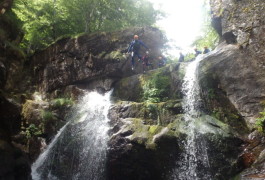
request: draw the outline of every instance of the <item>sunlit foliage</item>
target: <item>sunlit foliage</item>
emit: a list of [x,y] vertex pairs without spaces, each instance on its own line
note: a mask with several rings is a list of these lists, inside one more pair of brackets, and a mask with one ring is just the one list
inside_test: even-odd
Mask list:
[[219,36],[218,34],[213,27],[212,28],[211,21],[210,10],[208,6],[209,4],[208,0],[205,1],[204,10],[204,22],[202,30],[202,35],[196,38],[192,45],[195,47],[196,47],[202,51],[205,46],[211,49],[214,49],[217,45],[219,41]]
[[146,0],[33,0],[20,0],[15,2],[13,10],[24,24],[23,29],[25,34],[22,45],[29,50],[33,50],[45,47],[60,37],[63,36],[70,35],[69,36],[82,33],[88,33],[100,31],[111,31],[125,28],[133,26],[142,26],[153,25],[163,14],[159,11],[154,9],[152,4]]

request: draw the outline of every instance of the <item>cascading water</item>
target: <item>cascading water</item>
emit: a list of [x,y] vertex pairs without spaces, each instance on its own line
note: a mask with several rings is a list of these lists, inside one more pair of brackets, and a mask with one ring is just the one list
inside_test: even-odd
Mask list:
[[185,130],[187,135],[186,141],[183,142],[185,147],[184,152],[182,155],[181,161],[178,162],[177,167],[174,171],[173,179],[178,180],[212,180],[211,176],[209,172],[210,167],[208,159],[207,150],[206,144],[203,138],[200,137],[201,130],[196,129],[196,120],[200,115],[199,105],[200,101],[200,88],[198,83],[197,72],[198,63],[202,60],[202,56],[198,56],[195,61],[192,62],[187,66],[183,84],[182,89],[184,96],[182,104],[184,111]]
[[43,152],[32,166],[32,176],[33,180],[41,180],[45,179],[54,180],[73,180],[77,179],[100,180],[105,179],[105,170],[106,154],[108,138],[108,133],[109,128],[107,115],[110,105],[110,96],[111,92],[106,93],[105,95],[101,95],[95,92],[89,92],[80,101],[77,106],[70,121],[63,127],[55,137],[46,150]]

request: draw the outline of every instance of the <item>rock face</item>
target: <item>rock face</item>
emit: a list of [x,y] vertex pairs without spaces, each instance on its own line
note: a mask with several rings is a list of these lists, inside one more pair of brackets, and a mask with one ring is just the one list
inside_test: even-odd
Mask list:
[[[221,45],[215,54],[209,57],[209,61],[217,64],[211,66],[212,71],[215,67],[216,72],[219,76],[220,84],[227,93],[230,100],[248,120],[249,125],[255,123],[255,118],[262,109],[262,101],[264,101],[264,89],[265,85],[264,76],[264,60],[265,56],[264,45],[264,34],[265,22],[263,17],[265,16],[264,9],[265,2],[260,0],[252,1],[248,1],[244,0],[240,1],[225,0],[227,1],[212,0],[211,3],[213,15],[214,19],[221,19],[221,34],[223,39],[229,44],[234,44],[234,46],[225,44]],[[234,40],[230,40],[232,36]],[[211,60],[214,58],[219,60]]]
[[[9,26],[9,19],[0,15],[0,28],[5,27],[4,33],[0,35],[0,87],[3,91],[18,89],[25,92],[29,78],[25,78],[21,86],[17,86],[23,76],[16,73],[26,67],[34,80],[33,84],[37,89],[45,94],[48,99],[41,101],[30,99],[23,95],[22,107],[0,94],[0,179],[30,179],[30,172],[29,159],[33,162],[39,154],[43,139],[50,140],[55,133],[65,122],[65,116],[71,103],[69,99],[76,100],[83,93],[81,89],[96,89],[103,93],[114,87],[113,98],[114,103],[109,112],[110,123],[112,127],[109,133],[110,139],[107,160],[107,179],[116,180],[129,179],[133,180],[138,179],[150,180],[175,179],[182,162],[186,160],[183,156],[186,150],[185,143],[189,137],[189,132],[185,129],[184,112],[182,105],[183,92],[181,92],[186,63],[171,64],[158,69],[157,56],[161,55],[161,49],[165,41],[161,32],[155,28],[134,28],[118,32],[84,35],[74,38],[64,38],[32,56],[28,68],[23,65],[23,54],[15,47],[21,39],[12,35],[18,33]],[[220,180],[235,178],[244,180],[256,178],[264,178],[265,161],[264,154],[265,144],[264,135],[255,130],[256,119],[264,108],[265,68],[264,60],[265,56],[265,21],[264,14],[265,2],[261,0],[211,0],[213,24],[221,37],[222,41],[216,49],[205,56],[199,67],[199,81],[201,88],[201,114],[196,119],[196,139],[202,140],[204,146],[208,154],[208,163],[211,168],[210,173],[213,179]],[[149,48],[154,68],[143,75],[141,63],[136,62],[136,68],[133,72],[130,68],[130,57],[126,54],[127,48],[134,34],[138,34]],[[18,134],[21,130],[21,122],[27,125],[22,133]],[[200,147],[196,152],[199,156],[205,149]],[[0,10],[3,15],[4,4],[0,3]],[[27,152],[28,156],[23,153],[17,147]],[[202,162],[200,168],[207,168]],[[63,167],[57,171],[63,174]],[[203,173],[198,173],[198,177],[203,177]],[[140,53],[144,54],[144,47]]]
[[[67,85],[76,84],[84,84],[82,83],[90,84],[92,81],[103,80],[107,78],[116,79],[124,76],[128,76],[141,71],[143,69],[138,65],[135,72],[130,70],[130,57],[126,54],[128,46],[132,39],[134,34],[138,34],[139,36],[151,50],[151,55],[155,65],[157,61],[156,57],[161,54],[160,49],[165,41],[165,40],[162,34],[158,29],[145,27],[147,28],[135,28],[118,32],[110,33],[98,33],[91,35],[85,35],[70,39],[71,38],[61,40],[52,45],[45,50],[35,54],[32,58],[32,67],[34,76],[36,76],[36,84],[38,84],[41,91],[51,91]],[[106,86],[104,89],[109,90],[110,86]]]
[[[9,91],[15,91],[19,90],[18,85],[22,82],[21,75],[23,71],[23,63],[25,56],[22,50],[18,47],[20,42],[22,38],[22,34],[20,29],[18,20],[16,20],[16,15],[11,11],[9,11],[13,1],[11,0],[5,0],[0,3],[0,29],[1,33],[0,34],[0,76],[1,74],[0,81],[0,89],[5,89]],[[20,74],[16,72],[22,72]]]
[[22,180],[26,180],[30,179],[30,174],[31,170],[30,168],[30,164],[26,155],[22,153],[20,149],[16,148],[8,143],[2,140],[0,140],[0,154],[1,152],[0,159],[0,179],[4,179],[9,180],[15,179]]
[[[208,108],[215,112],[225,111],[229,114],[227,110],[220,109],[222,102],[222,98],[228,98],[234,108],[238,110],[237,116],[241,116],[249,128],[254,130],[256,121],[256,118],[260,116],[259,112],[264,111],[264,90],[265,86],[264,75],[264,60],[265,56],[264,45],[264,27],[265,29],[264,12],[265,2],[260,0],[249,1],[245,0],[211,0],[211,4],[213,23],[223,42],[212,52],[206,56],[200,65],[200,81],[201,85],[204,89],[202,93],[205,99],[208,99]],[[253,164],[251,168],[245,170],[235,179],[248,179],[263,178],[263,171],[265,162],[263,157],[264,145],[264,135],[260,135],[258,132],[254,131],[249,136],[245,136],[245,149],[240,156],[244,168],[248,168]],[[223,116],[222,120],[234,125],[233,121],[226,120],[227,116]]]
[[26,154],[12,144],[12,138],[10,137],[21,131],[21,108],[20,104],[16,103],[12,98],[8,98],[4,92],[8,93],[12,92],[17,91],[17,85],[21,78],[21,74],[17,73],[22,71],[23,67],[23,61],[24,57],[22,52],[17,47],[20,41],[21,37],[19,26],[15,25],[15,15],[10,10],[13,0],[6,0],[0,2],[0,179],[13,180],[11,179],[26,180],[30,179],[30,163]]
[[[180,64],[172,64],[160,69],[154,70],[142,75],[136,75],[124,78],[115,84],[113,95],[118,102],[113,105],[109,113],[112,128],[111,133],[111,139],[109,143],[108,162],[107,161],[108,177],[111,179],[122,179],[126,178],[133,179],[178,179],[179,167],[179,163],[187,161],[184,158],[186,142],[190,132],[184,129],[187,125],[183,118],[183,114],[182,99],[183,95],[181,91],[182,87],[184,69],[187,64],[184,63]],[[243,143],[240,137],[248,132],[246,125],[240,116],[236,116],[238,110],[229,108],[229,100],[223,102],[222,107],[227,107],[230,111],[225,111],[220,112],[220,116],[210,113],[211,109],[205,105],[204,110],[206,112],[196,119],[196,128],[199,131],[196,133],[197,143],[205,143],[203,147],[196,150],[199,160],[205,147],[209,148],[208,155],[208,162],[211,168],[210,172],[214,179],[227,179],[235,175],[244,168],[240,162],[242,160],[238,157],[242,150],[240,147]],[[201,179],[204,175],[202,169],[207,168],[202,165],[201,170],[198,175]],[[163,93],[165,87],[168,93]],[[173,85],[168,87],[167,83]]]

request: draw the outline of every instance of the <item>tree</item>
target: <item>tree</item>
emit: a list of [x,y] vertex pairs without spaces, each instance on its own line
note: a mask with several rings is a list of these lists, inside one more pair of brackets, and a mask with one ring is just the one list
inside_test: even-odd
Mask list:
[[162,14],[160,11],[154,9],[152,4],[146,0],[33,0],[21,0],[15,2],[14,10],[20,20],[24,23],[23,28],[25,35],[22,45],[26,48],[35,50],[45,47],[56,40],[58,38],[62,36],[79,34],[80,33],[89,33],[101,31],[110,31],[117,30],[133,26],[153,25]]
[[204,20],[204,24],[202,30],[202,35],[198,37],[197,38],[192,44],[194,46],[200,49],[203,49],[203,47],[207,46],[208,48],[213,49],[216,47],[219,41],[219,36],[218,34],[212,26],[211,24],[211,20],[209,6],[208,7],[209,3],[208,0],[206,0],[204,6],[204,15],[205,19]]

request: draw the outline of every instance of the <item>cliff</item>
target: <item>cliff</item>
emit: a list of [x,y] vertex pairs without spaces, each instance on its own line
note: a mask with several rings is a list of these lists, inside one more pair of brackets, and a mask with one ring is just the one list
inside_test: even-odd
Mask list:
[[[158,29],[147,27],[145,28],[133,28],[122,31],[110,33],[97,33],[88,35],[84,35],[74,38],[68,38],[60,40],[43,51],[36,53],[32,58],[31,63],[33,72],[32,73],[36,78],[35,84],[37,84],[40,91],[49,92],[68,85],[85,84],[92,84],[92,81],[104,81],[104,79],[110,79],[114,80],[125,76],[129,76],[143,71],[141,65],[137,66],[135,71],[132,71],[130,66],[131,62],[129,55],[126,54],[129,44],[132,40],[134,34],[138,34],[140,38],[151,50],[151,54],[154,65],[154,67],[158,67],[158,56],[161,55],[161,49],[165,43],[165,39],[162,33]],[[111,83],[104,88],[109,91]],[[142,55],[146,51],[143,47],[142,49]]]
[[[201,86],[205,88],[202,92],[206,98],[211,90],[215,96],[222,94],[222,97],[228,98],[238,111],[245,121],[252,132],[245,138],[246,142],[245,149],[242,155],[246,167],[250,167],[236,178],[239,179],[264,178],[264,149],[265,147],[264,134],[256,131],[257,126],[264,129],[264,120],[259,125],[257,122],[259,117],[261,117],[260,112],[264,112],[264,89],[265,85],[264,76],[264,61],[265,57],[264,44],[264,29],[265,25],[264,16],[264,1],[258,0],[253,1],[241,0],[227,0],[223,1],[217,0],[211,0],[212,17],[214,26],[221,37],[222,41],[218,47],[206,57],[200,66],[200,77]],[[209,105],[211,110],[218,109],[218,104],[224,99],[215,100],[218,98],[213,98]]]
[[[107,179],[175,179],[181,177],[181,170],[183,163],[188,159],[185,154],[190,136],[189,126],[185,119],[183,83],[188,63],[173,63],[158,69],[158,59],[165,42],[164,36],[158,29],[149,27],[137,28],[132,28],[116,32],[105,33],[85,34],[72,38],[62,38],[47,48],[37,52],[33,56],[26,60],[22,51],[17,47],[21,39],[20,29],[11,25],[16,23],[10,14],[8,1],[4,16],[0,16],[1,29],[0,34],[0,75],[1,100],[0,109],[1,118],[0,127],[0,160],[0,179],[30,179],[30,163],[34,161],[45,146],[45,142],[49,143],[59,128],[64,125],[71,107],[85,91],[89,91],[95,89],[102,93],[114,88],[112,97],[113,103],[110,109],[109,114],[111,128],[109,132],[110,138],[107,156]],[[264,110],[264,91],[265,83],[264,76],[265,40],[264,32],[265,24],[264,11],[265,3],[261,0],[210,0],[213,23],[221,38],[221,42],[215,50],[204,56],[199,65],[198,78],[201,98],[197,99],[197,103],[200,114],[196,117],[195,129],[197,130],[195,138],[198,148],[195,153],[198,157],[199,167],[202,171],[198,172],[198,177],[205,177],[204,170],[209,172],[213,179],[246,179],[264,178],[265,141],[264,134],[256,129],[265,129],[264,121],[257,127],[257,119]],[[138,34],[149,48],[153,67],[143,75],[142,64],[136,61],[136,69],[132,72],[130,58],[126,52],[128,46],[134,34]],[[207,165],[201,155],[206,151],[208,154]],[[0,3],[0,10],[5,5]],[[144,47],[140,53],[144,54]]]

